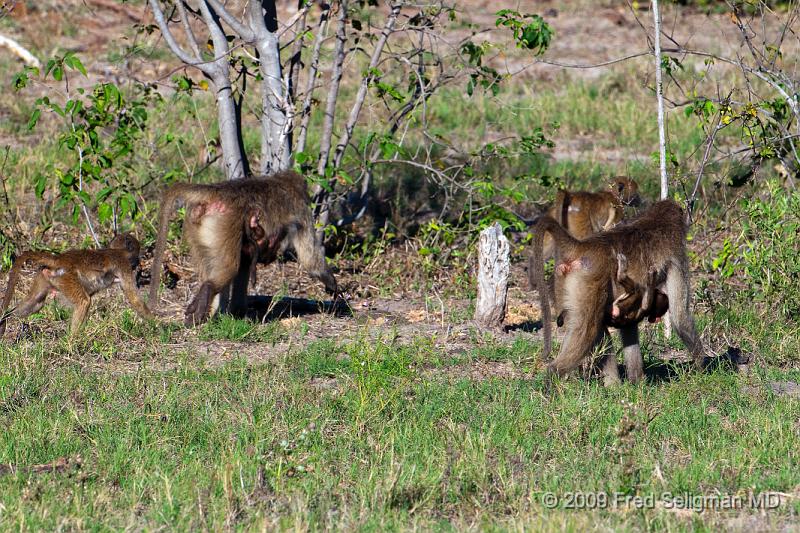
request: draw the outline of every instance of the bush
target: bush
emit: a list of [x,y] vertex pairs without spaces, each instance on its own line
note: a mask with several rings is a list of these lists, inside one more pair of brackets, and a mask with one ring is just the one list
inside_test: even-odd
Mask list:
[[744,200],[742,205],[745,216],[742,223],[742,232],[734,242],[726,241],[725,246],[715,263],[724,278],[739,276],[746,288],[742,295],[750,301],[765,302],[770,309],[779,310],[783,316],[793,319],[800,317],[800,223],[800,192],[787,190],[774,182],[768,183],[769,197]]

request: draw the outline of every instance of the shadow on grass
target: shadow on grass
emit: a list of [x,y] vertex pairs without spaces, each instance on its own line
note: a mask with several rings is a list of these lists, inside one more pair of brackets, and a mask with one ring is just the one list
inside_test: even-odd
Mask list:
[[256,295],[248,297],[248,308],[247,317],[261,322],[290,317],[304,316],[324,313],[339,317],[353,315],[353,311],[345,299],[327,300],[321,300],[287,297],[276,298],[273,296]]
[[[680,361],[664,359],[653,361],[646,365],[645,370],[646,379],[650,384],[666,383],[686,374],[697,370],[692,361]],[[738,372],[741,366],[750,363],[750,356],[745,356],[738,347],[728,347],[724,353],[715,357],[705,357],[703,364],[702,372]],[[624,364],[620,368],[624,380]]]
[[509,333],[519,331],[530,333],[538,331],[543,328],[543,324],[541,320],[533,321],[529,320],[524,322],[517,324],[506,326],[504,328],[504,332]]

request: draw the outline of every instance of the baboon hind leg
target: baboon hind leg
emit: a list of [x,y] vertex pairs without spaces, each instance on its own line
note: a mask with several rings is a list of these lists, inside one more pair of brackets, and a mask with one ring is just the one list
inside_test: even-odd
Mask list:
[[50,281],[63,295],[73,305],[73,312],[69,335],[74,338],[86,321],[89,309],[91,305],[91,297],[84,288],[76,274],[68,272],[60,276],[51,278]]
[[702,368],[704,363],[704,356],[702,344],[697,333],[693,317],[689,306],[690,300],[690,289],[688,281],[688,265],[685,261],[683,265],[672,265],[667,273],[666,287],[669,306],[669,313],[672,327],[686,346],[692,357],[696,367]]
[[31,314],[38,312],[44,306],[47,296],[53,287],[42,273],[37,273],[33,280],[32,285],[24,301],[15,308],[14,315],[23,318]]
[[201,284],[193,299],[187,307],[185,311],[185,315],[184,322],[187,327],[195,326],[203,323],[208,319],[211,304],[218,291],[211,282],[206,281]]
[[603,338],[602,315],[598,313],[589,311],[585,312],[574,311],[567,314],[567,331],[564,342],[558,355],[548,366],[548,372],[563,376],[578,367],[590,354],[592,350]]
[[623,353],[626,371],[626,379],[632,383],[636,383],[642,380],[644,376],[643,361],[639,344],[638,325],[634,323],[619,329],[620,336],[623,346]]

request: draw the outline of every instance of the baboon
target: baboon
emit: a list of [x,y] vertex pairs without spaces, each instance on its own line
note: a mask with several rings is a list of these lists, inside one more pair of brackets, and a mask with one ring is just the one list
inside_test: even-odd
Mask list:
[[666,279],[660,279],[658,271],[651,267],[646,285],[639,285],[627,275],[627,257],[621,253],[616,253],[618,266],[617,265],[616,282],[625,290],[612,303],[610,317],[606,322],[609,326],[619,328],[634,323],[639,323],[645,316],[651,324],[657,322],[668,311],[669,305],[667,296],[658,288]]
[[323,247],[317,245],[305,179],[294,171],[283,171],[269,176],[205,185],[180,183],[172,185],[162,195],[159,229],[152,267],[150,301],[156,303],[169,221],[174,211],[176,200],[182,200],[186,205],[187,216],[183,227],[198,271],[200,285],[194,298],[186,308],[185,323],[191,325],[202,323],[207,319],[220,291],[233,282],[231,312],[240,313],[246,308],[247,284],[252,272],[253,258],[262,263],[272,262],[284,247],[291,245],[294,249],[299,263],[314,277],[320,280],[328,293],[338,296],[337,282],[325,263]]
[[[574,238],[581,240],[594,233],[608,230],[623,219],[625,206],[638,206],[641,200],[638,191],[638,185],[635,180],[624,176],[617,176],[610,181],[608,190],[595,192],[559,190],[553,206],[547,211],[547,215],[558,221]],[[544,258],[552,257],[553,251],[553,245],[552,238],[545,236]]]
[[[546,232],[552,236],[562,258],[560,262],[569,265],[569,275],[564,275],[565,338],[559,354],[548,366],[548,373],[564,375],[579,365],[597,345],[603,344],[608,332],[604,323],[613,300],[613,284],[618,266],[614,251],[624,254],[627,259],[625,275],[636,283],[645,286],[650,282],[650,273],[655,270],[658,280],[663,276],[674,328],[691,353],[696,365],[701,366],[703,362],[703,349],[698,337],[690,310],[689,268],[685,242],[687,230],[681,209],[674,201],[667,200],[656,203],[634,220],[616,226],[605,232],[594,234],[581,241],[574,238],[553,218],[546,215],[539,218],[534,226],[534,240],[529,273],[533,285],[544,288],[543,238]],[[639,347],[637,322],[620,327],[627,378],[634,382],[643,378],[643,362]],[[549,357],[552,338],[551,317],[547,290],[539,290],[543,317],[544,335],[543,357]],[[606,350],[600,362],[607,384],[619,382],[619,374],[615,356]]]
[[277,242],[267,242],[266,215],[261,208],[251,208],[245,217],[243,244],[242,245],[242,262],[243,267],[249,264],[249,283],[254,286],[256,282],[257,264],[260,260],[265,263],[271,262],[277,257],[278,253],[277,246],[280,244],[279,239],[273,239]]
[[[655,269],[651,269],[648,275],[647,285],[640,285],[627,275],[627,259],[624,254],[617,253],[617,269],[611,294],[615,297],[604,324],[611,327],[620,328],[640,321],[646,316],[651,323],[657,322],[668,310],[668,298],[658,287],[665,281]],[[555,268],[555,275],[564,276],[581,269],[583,265],[581,259],[575,259],[570,261],[557,264]],[[563,325],[567,312],[563,309],[557,317],[557,324]]]
[[[0,315],[4,315],[12,300],[21,270],[26,263],[33,263],[38,269],[29,292],[23,302],[14,309],[13,314],[23,318],[42,309],[48,295],[60,292],[74,307],[69,335],[74,336],[85,322],[91,303],[91,296],[108,287],[116,281],[120,282],[125,296],[133,308],[144,318],[155,318],[148,307],[140,298],[137,291],[134,273],[139,264],[140,243],[132,234],[124,233],[115,237],[106,248],[93,250],[70,250],[60,254],[28,251],[23,253],[15,260],[10,272]],[[0,336],[5,332],[7,317],[3,316],[0,326]]]
[[[623,219],[625,205],[635,206],[640,204],[638,185],[633,179],[623,176],[619,176],[612,179],[609,184],[609,190],[595,192],[558,190],[554,204],[547,213],[567,230],[570,235],[577,239],[582,240],[595,233],[608,230]],[[554,276],[552,289],[553,303],[558,325],[563,326],[562,306],[563,284],[563,276]],[[557,250],[554,246],[552,237],[547,234],[544,238],[544,258],[555,257],[557,264],[561,263]]]

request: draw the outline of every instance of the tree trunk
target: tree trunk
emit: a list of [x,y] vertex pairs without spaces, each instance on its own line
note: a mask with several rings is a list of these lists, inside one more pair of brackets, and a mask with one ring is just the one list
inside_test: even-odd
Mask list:
[[502,228],[498,222],[482,231],[479,238],[479,267],[475,319],[478,324],[485,327],[496,329],[501,328],[506,315],[508,282],[510,266],[509,252],[510,248],[508,240],[503,234]]
[[[658,0],[653,0],[651,6],[653,10],[654,22],[654,47],[657,108],[657,114],[659,137],[659,152],[661,187],[661,200],[668,198],[668,178],[666,166],[666,150],[665,121],[663,101],[663,92],[661,58],[660,33],[660,14]],[[663,316],[664,331],[667,338],[671,337],[671,321],[669,315],[669,311]]]
[[215,87],[218,112],[218,118],[220,142],[225,173],[229,180],[245,178],[246,173],[245,157],[239,138],[240,130],[235,102],[234,103],[230,82],[226,74],[212,80]]
[[[255,45],[258,51],[260,64],[262,100],[262,112],[261,123],[262,129],[260,170],[262,174],[267,175],[289,168],[291,160],[291,148],[289,142],[290,125],[287,111],[286,92],[283,81],[278,38],[270,28],[269,21],[264,22],[264,15],[258,13],[262,21],[251,20],[251,26],[258,36]],[[274,11],[274,2],[262,2],[262,4],[271,4]],[[255,12],[251,12],[251,17],[256,17]],[[271,10],[266,8],[268,17]]]

